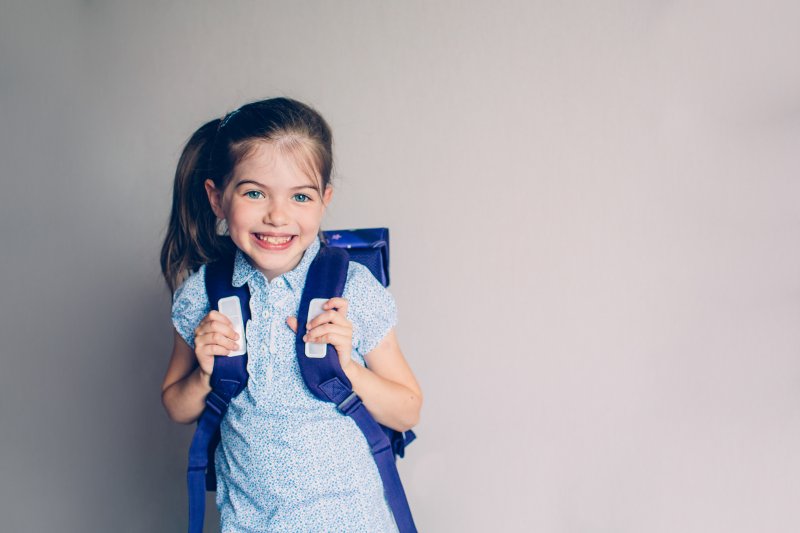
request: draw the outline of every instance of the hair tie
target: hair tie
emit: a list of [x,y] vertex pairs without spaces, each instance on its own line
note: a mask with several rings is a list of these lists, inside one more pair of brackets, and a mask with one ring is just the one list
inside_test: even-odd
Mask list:
[[230,119],[240,111],[240,109],[236,109],[225,116],[223,120],[222,120],[220,124],[219,129],[222,129],[228,123]]

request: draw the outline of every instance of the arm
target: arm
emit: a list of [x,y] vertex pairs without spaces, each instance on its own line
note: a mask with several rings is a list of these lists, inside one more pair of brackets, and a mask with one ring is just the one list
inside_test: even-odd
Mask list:
[[202,266],[198,271],[188,278],[183,286],[177,290],[173,298],[172,320],[175,326],[173,351],[162,386],[162,402],[170,418],[176,422],[188,424],[198,420],[205,407],[205,398],[211,390],[210,378],[213,371],[215,354],[228,355],[232,349],[236,349],[238,336],[234,330],[229,319],[217,311],[209,309],[205,288],[205,266]]
[[192,423],[199,418],[205,406],[205,397],[211,389],[210,384],[210,376],[199,366],[193,350],[175,330],[174,335],[174,346],[168,368],[162,386],[162,403],[169,416],[173,421],[186,424]]
[[[417,424],[422,402],[422,392],[399,347],[393,327],[384,337],[365,357],[367,367],[363,367],[351,358],[352,344],[352,324],[346,319],[348,302],[342,298],[332,298],[323,307],[329,310],[312,320],[303,341],[333,344],[339,356],[341,366],[356,392],[368,410],[379,423],[398,431],[406,431]],[[297,317],[287,317],[287,323],[293,332],[297,332]]]
[[[303,342],[332,344],[339,356],[340,365],[367,409],[379,423],[399,431],[405,431],[418,423],[422,402],[422,392],[400,349],[393,326],[396,322],[396,309],[393,297],[366,267],[350,260],[347,282],[342,297],[330,298],[323,306],[323,313],[308,322]],[[366,369],[351,357],[353,348],[359,349],[366,363]],[[293,331],[297,332],[296,317],[289,317],[286,322]],[[359,334],[354,338],[353,321],[359,324]]]
[[352,383],[353,389],[361,399],[368,410],[379,423],[399,431],[406,431],[418,423],[423,399],[421,390],[399,347],[394,328],[393,327],[374,349],[365,356],[367,368],[356,363],[348,364],[343,370]]

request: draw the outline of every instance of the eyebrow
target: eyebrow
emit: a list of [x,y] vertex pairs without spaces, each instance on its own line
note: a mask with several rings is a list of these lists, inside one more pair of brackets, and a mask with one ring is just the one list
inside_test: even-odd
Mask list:
[[[249,179],[245,179],[238,182],[234,187],[237,188],[245,184],[253,184],[262,188],[267,189],[271,188],[261,183],[254,180]],[[303,185],[291,188],[292,191],[305,189],[307,188],[311,189],[316,190],[316,187],[312,184]]]

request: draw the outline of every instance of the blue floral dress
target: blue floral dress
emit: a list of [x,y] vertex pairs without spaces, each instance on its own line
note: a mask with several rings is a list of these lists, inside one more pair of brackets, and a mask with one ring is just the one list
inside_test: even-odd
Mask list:
[[[319,237],[307,249],[296,268],[268,282],[261,272],[252,266],[241,251],[237,251],[232,281],[236,287],[247,283],[250,290],[251,319],[246,325],[249,381],[245,390],[235,397],[221,423],[221,441],[215,456],[218,487],[216,498],[223,532],[396,532],[397,528],[385,499],[381,480],[365,438],[352,419],[339,413],[334,404],[318,400],[306,388],[296,359],[295,334],[286,323],[287,316],[297,316],[308,267],[320,248]],[[353,360],[364,366],[363,356],[371,351],[398,321],[394,298],[362,264],[350,261],[343,296],[348,302],[348,318],[353,326]],[[173,297],[172,320],[177,332],[194,348],[194,330],[210,308],[204,285],[205,266],[201,266],[177,289]]]

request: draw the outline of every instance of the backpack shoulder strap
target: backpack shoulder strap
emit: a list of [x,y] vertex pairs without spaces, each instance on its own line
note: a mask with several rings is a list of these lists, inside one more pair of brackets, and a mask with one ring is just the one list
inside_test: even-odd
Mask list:
[[306,332],[309,306],[312,299],[317,298],[329,299],[342,296],[346,280],[349,262],[349,256],[344,250],[328,246],[321,246],[316,257],[309,267],[298,311],[297,321],[296,349],[301,373],[308,388],[318,399],[332,402],[330,386],[335,390],[345,391],[351,389],[351,384],[338,363],[338,356],[333,346],[329,344],[324,358],[310,358],[305,355],[305,344],[302,339]]
[[[219,311],[219,299],[231,296],[238,296],[240,304],[242,320],[245,325],[250,318],[249,291],[247,283],[240,287],[232,286],[232,280],[235,256],[231,255],[208,265],[205,278],[206,289],[211,309]],[[229,401],[245,388],[248,380],[247,365],[247,353],[240,356],[215,356],[213,372],[211,378],[212,393],[223,396],[226,401],[225,409]]]
[[[301,373],[308,389],[320,400],[335,403],[341,413],[352,418],[364,435],[370,448],[384,486],[384,494],[391,509],[400,533],[417,533],[408,502],[396,467],[395,450],[385,428],[376,422],[352,388],[352,384],[342,370],[334,347],[328,343],[325,358],[313,358],[305,356],[305,344],[302,339],[306,332],[309,305],[313,298],[329,298],[342,296],[349,266],[349,256],[345,250],[323,245],[309,268],[298,312],[298,324],[296,340],[296,353]],[[412,433],[405,443],[413,439]]]
[[[212,389],[205,398],[206,407],[198,420],[194,436],[190,447],[187,480],[189,499],[189,533],[202,533],[204,520],[206,490],[216,490],[216,483],[214,453],[220,439],[219,426],[231,400],[245,388],[248,380],[247,365],[247,353],[240,356],[215,356],[214,365],[210,382]],[[242,320],[245,325],[250,318],[249,289],[246,284],[241,287],[233,287],[232,282],[235,255],[230,255],[206,266],[205,283],[211,310],[219,310],[218,302],[222,298],[229,296],[239,296]]]

